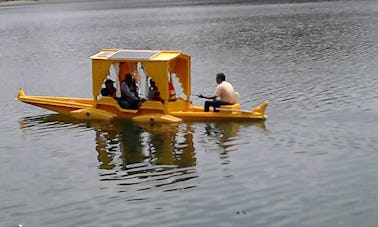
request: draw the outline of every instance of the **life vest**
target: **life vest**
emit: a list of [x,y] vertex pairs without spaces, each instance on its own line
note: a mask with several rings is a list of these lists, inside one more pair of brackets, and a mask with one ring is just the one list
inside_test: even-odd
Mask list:
[[169,101],[173,101],[177,100],[175,89],[172,82],[170,82],[168,83],[169,93]]

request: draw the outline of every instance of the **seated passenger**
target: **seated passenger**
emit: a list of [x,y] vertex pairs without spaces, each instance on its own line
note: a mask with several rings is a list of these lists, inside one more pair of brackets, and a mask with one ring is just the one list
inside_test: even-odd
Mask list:
[[105,82],[105,88],[102,88],[101,91],[101,95],[104,96],[108,96],[115,97],[116,93],[116,89],[113,84],[114,83],[111,79],[107,79]]
[[132,75],[129,73],[127,73],[124,80],[122,81],[120,85],[121,89],[121,97],[118,101],[119,105],[123,108],[128,109],[133,109],[135,110],[139,108],[139,104],[140,104],[137,87],[134,80]]
[[160,92],[158,91],[158,87],[156,86],[156,82],[154,80],[150,79],[150,84],[149,91],[147,97],[148,100],[159,101],[163,102],[163,101],[160,96]]

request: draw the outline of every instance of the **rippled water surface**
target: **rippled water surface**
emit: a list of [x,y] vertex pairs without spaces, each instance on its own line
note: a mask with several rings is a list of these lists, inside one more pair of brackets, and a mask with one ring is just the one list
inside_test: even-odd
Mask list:
[[[378,198],[378,129],[378,3],[374,1],[348,1],[280,4],[257,4],[189,5],[162,7],[162,3],[145,5],[131,1],[108,1],[0,7],[0,75],[2,80],[0,94],[1,119],[0,124],[0,226],[144,226],[378,226]],[[192,56],[192,93],[211,93],[215,85],[214,75],[221,70],[241,94],[240,101],[243,108],[248,109],[267,100],[271,103],[267,110],[268,120],[264,123],[230,122],[187,122],[177,125],[146,126],[125,122],[76,122],[69,118],[15,101],[18,88],[23,87],[26,94],[81,97],[91,97],[91,66],[88,57],[101,49],[116,47],[139,49],[179,49]],[[193,102],[200,105],[203,100],[193,97]]]

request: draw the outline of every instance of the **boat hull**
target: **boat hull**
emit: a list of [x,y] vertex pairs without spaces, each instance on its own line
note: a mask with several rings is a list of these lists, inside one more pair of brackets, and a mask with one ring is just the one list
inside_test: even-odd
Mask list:
[[130,119],[137,122],[148,123],[177,123],[183,121],[204,121],[227,120],[249,120],[260,121],[266,120],[265,109],[268,105],[268,101],[250,111],[240,109],[240,104],[229,106],[221,106],[220,111],[216,112],[212,111],[204,112],[202,106],[194,106],[182,100],[170,103],[171,108],[167,108],[159,101],[145,101],[138,110],[121,109],[116,100],[110,97],[104,97],[98,100],[82,98],[57,97],[41,96],[27,96],[21,88],[16,99],[25,103],[53,111],[62,114],[69,115],[75,119],[84,120],[99,120],[126,119]]
[[268,105],[268,102],[264,102],[264,103],[250,111],[240,109],[239,103],[236,108],[232,108],[232,106],[224,106],[218,109],[219,112],[210,111],[205,113],[203,107],[197,106],[192,106],[185,111],[178,111],[170,112],[171,115],[187,120],[195,121],[218,120],[267,120],[267,115],[265,114],[265,110]]

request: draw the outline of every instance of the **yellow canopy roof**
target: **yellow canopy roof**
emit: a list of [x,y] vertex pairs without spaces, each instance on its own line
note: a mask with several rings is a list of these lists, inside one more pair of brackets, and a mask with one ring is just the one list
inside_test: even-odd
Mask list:
[[102,60],[125,61],[170,61],[176,58],[181,55],[183,55],[181,51],[154,50],[138,50],[116,49],[103,49],[98,53],[90,57],[92,59]]

